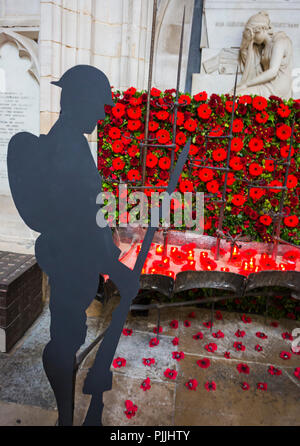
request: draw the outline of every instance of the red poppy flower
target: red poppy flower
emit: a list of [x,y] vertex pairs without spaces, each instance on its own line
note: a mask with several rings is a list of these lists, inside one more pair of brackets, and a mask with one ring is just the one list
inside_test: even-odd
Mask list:
[[225,351],[224,356],[226,359],[230,359],[231,357],[230,356],[230,352],[226,352]]
[[268,373],[274,376],[275,374],[275,376],[279,376],[282,375],[282,371],[280,369],[276,368],[273,366],[269,366],[268,371]]
[[178,132],[176,136],[176,144],[180,145],[184,145],[186,141],[186,135],[182,132]]
[[124,93],[124,95],[129,95],[131,96],[135,94],[136,92],[136,88],[132,87],[128,88]]
[[243,205],[247,200],[247,198],[245,196],[241,195],[237,194],[239,195],[233,195],[232,200],[231,199],[232,204],[239,207]]
[[273,160],[265,160],[264,162],[264,166],[265,170],[267,170],[269,172],[273,172],[275,167],[274,162]]
[[224,334],[223,332],[219,330],[218,332],[214,333],[212,333],[212,335],[213,337],[218,339],[220,338],[224,338]]
[[165,157],[160,158],[158,163],[160,168],[164,170],[168,170],[169,169],[171,165],[171,161],[169,157],[165,156]]
[[213,325],[214,324],[210,321],[206,322],[204,322],[203,325],[207,328],[211,328]]
[[199,177],[201,181],[206,182],[212,180],[213,176],[213,172],[212,170],[207,168],[202,168],[199,173]]
[[219,188],[219,183],[215,180],[214,180],[207,182],[206,185],[208,192],[213,193],[214,193],[218,192]]
[[211,108],[206,104],[201,104],[197,109],[197,113],[200,118],[204,119],[208,119],[210,116],[212,112]]
[[238,102],[242,104],[247,105],[252,103],[252,97],[249,95],[244,95],[239,97]]
[[158,159],[157,156],[152,153],[148,153],[146,159],[146,166],[150,168],[154,168],[157,164],[158,163]]
[[208,358],[204,358],[202,359],[201,359],[197,361],[197,365],[201,368],[205,368],[205,369],[209,367],[210,365],[210,360]]
[[181,180],[179,184],[179,188],[182,193],[187,192],[192,192],[194,190],[193,183],[189,180]]
[[186,120],[184,124],[184,128],[189,131],[192,132],[194,132],[196,130],[197,126],[197,121],[190,118],[191,119]]
[[264,196],[266,192],[265,191],[264,189],[256,188],[251,188],[249,192],[249,194],[253,201],[257,201]]
[[177,352],[172,352],[172,356],[174,360],[175,359],[178,361],[182,360],[183,358],[184,360],[184,352],[180,351],[182,352],[179,352],[175,351]]
[[231,143],[231,151],[235,152],[239,152],[243,147],[243,141],[242,139],[238,137],[233,137]]
[[281,124],[281,125],[277,127],[276,132],[276,134],[279,139],[284,141],[290,138],[291,134],[291,127],[285,124]]
[[194,336],[193,334],[193,339],[197,340],[202,339],[203,339],[203,333],[201,332],[196,333]]
[[157,120],[158,119],[164,121],[168,119],[169,115],[170,116],[168,111],[164,110],[161,110],[156,113]]
[[115,153],[121,153],[124,147],[123,142],[119,140],[115,140],[112,144],[112,151]]
[[153,121],[149,121],[149,125],[148,127],[150,132],[154,132],[159,128],[159,124],[157,122]]
[[263,112],[257,113],[255,118],[256,120],[259,124],[263,124],[267,122],[269,118],[269,114],[265,111],[261,111]]
[[127,127],[130,131],[135,131],[139,129],[141,125],[141,121],[139,120],[128,120]]
[[125,162],[119,157],[117,158],[115,158],[112,162],[112,166],[114,170],[122,170],[125,166]]
[[251,152],[257,152],[263,150],[264,146],[263,140],[255,137],[250,140],[248,145]]
[[205,387],[207,391],[215,391],[216,389],[216,383],[213,381],[209,382],[208,380],[205,384]]
[[169,325],[170,325],[171,328],[176,329],[178,328],[178,320],[175,320],[171,321]]
[[258,343],[255,347],[255,349],[257,352],[261,352],[263,350],[262,345],[261,347]]
[[[269,186],[282,187],[282,182],[281,182],[277,180],[274,180],[269,183]],[[282,191],[279,189],[274,189],[270,188],[270,192],[275,193],[279,193]]]
[[141,104],[142,104],[142,98],[141,96],[139,97],[131,97],[129,101],[130,105],[134,106],[135,107]]
[[220,162],[226,159],[227,155],[227,153],[224,149],[220,148],[213,151],[212,156],[215,162]]
[[253,176],[258,176],[262,174],[263,172],[263,168],[257,163],[251,163],[249,167],[249,173]]
[[179,96],[178,102],[179,104],[188,105],[191,103],[191,99],[190,96],[183,94]]
[[247,391],[245,390],[249,390],[250,386],[247,382],[243,382],[242,384],[241,382],[241,386],[242,390]]
[[211,130],[210,129],[209,136],[222,136],[224,132],[224,128],[219,125],[214,126]]
[[256,332],[256,336],[261,339],[267,339],[268,337],[265,333],[261,332]]
[[201,92],[193,96],[194,100],[197,102],[206,101],[207,99],[207,94],[204,90],[203,92]]
[[137,107],[127,108],[127,113],[130,119],[131,118],[133,120],[137,120],[141,117],[142,113],[141,108]]
[[291,215],[284,218],[284,224],[288,227],[294,228],[295,227],[298,225],[299,219],[296,215]]
[[114,368],[120,368],[126,366],[126,359],[119,357],[114,359],[112,364]]
[[282,103],[283,104],[280,104],[277,110],[278,115],[284,118],[288,117],[290,115],[291,111],[288,106]]
[[185,386],[190,390],[196,390],[196,389],[198,385],[198,381],[195,379],[190,379],[189,381],[185,383]]
[[[225,109],[230,113],[232,113],[233,107],[233,101],[228,101],[228,99],[225,103]],[[234,105],[234,111],[236,111],[238,105],[236,102]]]
[[127,176],[128,180],[134,182],[139,181],[141,179],[141,175],[140,172],[136,169],[132,169],[128,171]]
[[268,226],[272,223],[272,218],[268,215],[264,215],[260,216],[259,220],[263,225]]
[[184,326],[186,327],[190,327],[191,326],[191,322],[187,320],[184,321]]
[[158,330],[157,329],[157,327],[154,327],[153,330],[154,333],[157,334],[157,331],[160,333],[164,332],[163,331],[163,329],[160,325]]
[[293,335],[292,337],[291,333],[287,332],[283,332],[282,334],[282,338],[284,339],[293,341]]
[[161,90],[158,89],[154,87],[152,87],[150,91],[151,96],[155,97],[159,97],[161,93]]
[[253,108],[254,108],[259,111],[260,111],[264,110],[267,106],[268,104],[267,99],[261,96],[258,96],[254,97],[252,102]]
[[205,345],[205,349],[209,352],[213,352],[217,350],[217,344],[213,343],[208,343],[210,344]]
[[193,144],[190,145],[189,155],[193,157],[194,156],[199,152],[199,147]]
[[298,368],[295,368],[294,375],[296,378],[300,379],[300,367],[296,367]]
[[234,342],[233,346],[236,350],[237,351],[243,351],[247,348],[240,342]]
[[221,311],[217,310],[215,314],[216,319],[218,320],[222,320],[223,318]]
[[244,332],[246,331],[242,331],[238,329],[235,334],[236,337],[244,337],[246,333]]
[[237,365],[237,369],[239,373],[243,373],[248,374],[250,373],[250,369],[248,365],[243,363],[241,363]]
[[117,103],[116,105],[112,107],[112,114],[118,119],[120,119],[125,113],[125,109],[126,109],[125,105],[121,103]]
[[235,119],[233,122],[232,128],[232,132],[234,133],[238,133],[242,131],[244,127],[243,121],[240,119]]
[[229,165],[233,170],[238,171],[243,169],[243,164],[240,157],[234,156],[230,161]]
[[115,127],[111,127],[108,134],[111,139],[120,139],[121,133],[122,132],[118,129],[120,128]]
[[151,388],[151,384],[150,384],[151,382],[149,377],[147,377],[142,383],[140,387],[143,391],[146,391],[150,389]]
[[149,346],[152,347],[154,347],[158,345],[159,343],[159,339],[155,337],[156,338],[151,338],[150,343],[149,341]]
[[172,343],[174,346],[179,345],[179,338],[178,337],[174,337],[174,340],[173,338]]
[[267,390],[267,383],[259,382],[261,383],[257,383],[257,389],[265,391]]
[[152,366],[150,365],[155,364],[155,359],[153,358],[143,358],[143,360],[142,360],[144,365],[147,366]]
[[131,330],[133,329],[124,328],[122,332],[124,336],[131,336],[133,331]]
[[128,419],[130,419],[135,416],[138,409],[138,406],[133,404],[133,402],[129,400],[127,400],[125,401],[126,411],[124,411],[124,412]]
[[217,267],[217,263],[213,260],[209,258],[203,259],[200,258],[201,266],[202,266],[204,270],[211,271],[217,270],[216,269]]
[[128,147],[127,152],[130,157],[132,157],[136,156],[139,152],[138,146],[134,145],[132,145]]
[[167,368],[164,372],[164,376],[168,378],[169,379],[175,380],[177,376],[177,371],[173,369]]
[[170,140],[170,135],[168,131],[164,129],[161,129],[157,131],[156,135],[157,139],[160,144],[167,144]]
[[[287,158],[289,154],[290,146],[283,146],[282,148],[281,146],[280,153],[283,158]],[[291,157],[293,157],[294,153],[294,147],[291,147]]]
[[280,358],[286,360],[290,359],[291,358],[291,354],[289,352],[283,351],[280,353]]

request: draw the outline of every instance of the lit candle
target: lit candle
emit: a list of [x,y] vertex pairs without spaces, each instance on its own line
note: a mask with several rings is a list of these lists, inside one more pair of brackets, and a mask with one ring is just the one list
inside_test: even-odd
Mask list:
[[229,272],[231,270],[227,267],[221,267],[221,271],[225,272]]
[[156,254],[162,254],[163,252],[163,246],[159,245],[156,247]]
[[140,254],[139,253],[141,250],[141,245],[138,245],[136,249],[136,254]]
[[251,269],[253,269],[255,265],[255,259],[252,257],[251,256],[249,263],[250,270]]
[[165,266],[169,266],[170,261],[168,257],[163,257],[162,261]]
[[285,271],[286,270],[286,266],[284,264],[280,263],[279,265],[279,269],[282,271]]

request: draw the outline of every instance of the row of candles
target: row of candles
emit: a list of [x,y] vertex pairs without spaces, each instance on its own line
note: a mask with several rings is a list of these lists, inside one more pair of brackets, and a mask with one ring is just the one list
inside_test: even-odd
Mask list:
[[[149,267],[148,264],[152,254],[149,255],[144,266],[142,273],[159,274],[167,275],[171,277],[175,278],[175,272],[170,268],[171,262],[175,265],[179,266],[180,271],[194,270],[198,269],[196,263],[195,248],[196,246],[193,242],[179,247],[170,246],[169,256],[167,255],[168,249],[161,245],[154,245],[156,254],[160,258],[153,261]],[[292,260],[288,259],[285,263],[281,263],[277,264],[267,253],[262,253],[257,260],[257,251],[253,249],[249,249],[245,251],[240,251],[236,245],[231,249],[227,262],[228,266],[221,266],[219,270],[225,272],[230,272],[230,266],[239,273],[245,275],[252,273],[256,273],[263,270],[279,270],[284,271],[291,270],[295,270],[296,266],[296,260]],[[201,251],[198,258],[200,264],[201,270],[211,271],[218,270],[218,265],[214,260],[209,257],[209,251]],[[138,245],[135,253],[139,254],[142,245]],[[224,255],[226,251],[222,250]]]

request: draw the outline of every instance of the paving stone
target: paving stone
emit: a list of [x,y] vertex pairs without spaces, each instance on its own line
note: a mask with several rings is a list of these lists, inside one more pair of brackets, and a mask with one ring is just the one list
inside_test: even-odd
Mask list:
[[28,406],[17,404],[0,402],[0,426],[54,426],[57,420],[57,412],[52,410],[51,411],[42,409],[39,407]]

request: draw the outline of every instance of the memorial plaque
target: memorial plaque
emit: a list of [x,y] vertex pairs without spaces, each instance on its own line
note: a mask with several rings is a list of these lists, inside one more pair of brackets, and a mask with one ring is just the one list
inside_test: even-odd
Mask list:
[[31,64],[29,57],[20,57],[19,51],[17,45],[12,42],[5,42],[0,49],[0,195],[10,195],[10,191],[8,182],[6,161],[8,144],[11,137],[15,134],[22,131],[27,131],[39,135],[39,85],[37,81],[29,71]]

